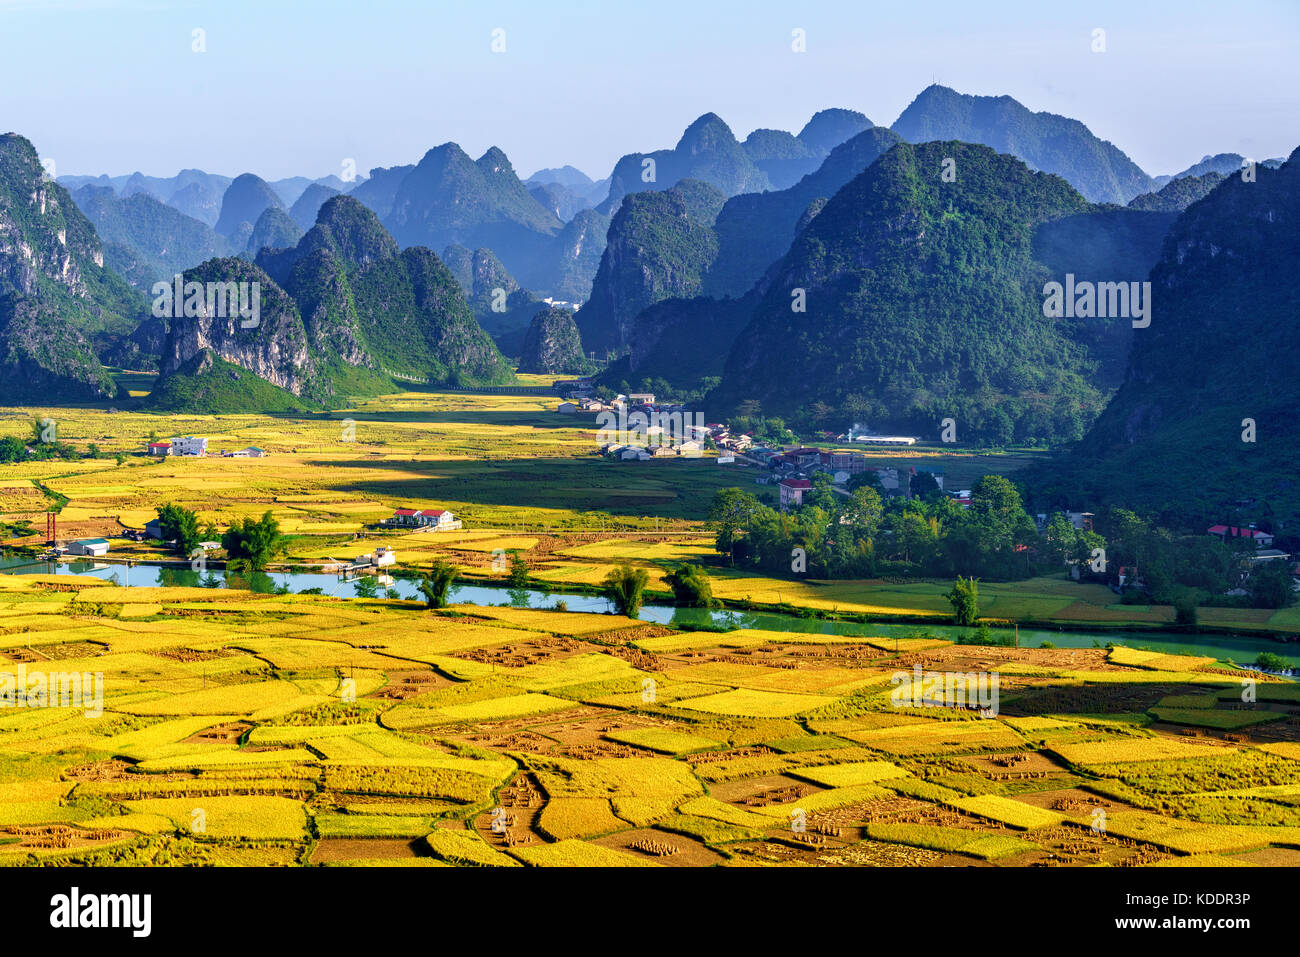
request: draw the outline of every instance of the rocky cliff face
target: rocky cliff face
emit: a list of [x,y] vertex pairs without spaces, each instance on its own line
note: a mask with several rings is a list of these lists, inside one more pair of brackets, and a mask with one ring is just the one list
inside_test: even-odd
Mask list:
[[15,134],[0,135],[0,370],[0,395],[11,401],[46,401],[69,398],[83,400],[113,396],[115,388],[98,355],[133,328],[142,311],[144,302],[117,276],[104,268],[104,250],[92,224],[78,209],[65,189],[45,176],[33,144]]
[[635,193],[625,198],[609,229],[608,240],[588,303],[580,310],[577,320],[586,349],[621,354],[630,346],[631,321],[642,309],[668,298],[692,298],[700,293],[704,275],[718,251],[710,211],[716,212],[716,205],[703,200],[702,193],[710,194],[719,206],[723,197],[712,187],[693,181],[686,181],[666,191]]
[[[350,196],[335,196],[323,204],[313,227],[292,249],[260,251],[256,267],[240,260],[213,260],[185,277],[202,282],[261,281],[261,323],[249,330],[236,319],[224,321],[210,316],[172,320],[165,353],[163,376],[193,375],[192,361],[206,350],[221,361],[244,370],[294,395],[327,405],[343,395],[392,388],[394,378],[466,383],[508,381],[513,375],[487,333],[477,324],[452,273],[430,250],[416,246],[402,252],[372,212]],[[183,388],[169,388],[169,395],[183,394]]]
[[211,260],[184,273],[184,282],[215,283],[243,283],[258,283],[259,294],[257,325],[245,327],[245,323],[253,321],[236,314],[222,317],[204,301],[197,316],[172,317],[160,371],[165,376],[175,373],[201,353],[207,351],[295,395],[300,395],[317,370],[304,325],[295,303],[262,269],[242,259],[232,257]]
[[579,332],[571,311],[563,308],[553,307],[538,312],[531,321],[524,338],[519,365],[519,372],[551,374],[581,374],[587,366],[583,356]]

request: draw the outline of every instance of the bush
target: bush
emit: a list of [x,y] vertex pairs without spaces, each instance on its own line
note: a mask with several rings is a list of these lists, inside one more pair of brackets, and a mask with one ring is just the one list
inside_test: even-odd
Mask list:
[[614,607],[617,613],[629,617],[636,617],[643,601],[644,591],[648,583],[648,573],[643,569],[635,569],[627,565],[620,565],[610,571],[603,582],[603,594]]
[[975,624],[978,617],[978,591],[977,582],[973,577],[964,579],[959,576],[956,580],[952,589],[946,596],[953,607],[955,623],[962,626],[970,626]]
[[271,559],[284,550],[284,538],[272,513],[269,509],[257,520],[246,516],[241,523],[231,525],[222,537],[221,543],[235,568],[259,571],[264,570]]
[[1173,604],[1175,612],[1175,623],[1181,626],[1195,627],[1198,622],[1197,608],[1198,604],[1196,593],[1184,591],[1175,598]]
[[421,579],[416,587],[425,598],[429,608],[443,608],[447,606],[447,599],[451,586],[458,574],[454,566],[442,561],[436,561],[431,567],[430,572]]
[[684,562],[674,571],[661,578],[673,589],[675,605],[689,607],[711,607],[715,604],[707,572],[700,566]]
[[1270,652],[1261,652],[1257,657],[1255,661],[1255,666],[1260,669],[1272,671],[1280,671],[1289,670],[1290,666],[1288,661],[1281,656]]

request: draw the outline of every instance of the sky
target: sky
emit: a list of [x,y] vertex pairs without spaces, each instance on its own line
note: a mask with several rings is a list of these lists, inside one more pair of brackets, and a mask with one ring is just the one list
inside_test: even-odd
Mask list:
[[[453,140],[475,157],[494,145],[504,149],[519,175],[568,163],[599,179],[626,153],[671,147],[694,118],[715,111],[741,140],[756,127],[798,131],[814,112],[831,106],[859,110],[877,125],[890,125],[921,90],[935,81],[964,93],[1012,96],[1033,110],[1072,116],[1123,150],[1151,175],[1177,172],[1210,153],[1235,152],[1254,159],[1288,155],[1300,142],[1300,0],[1032,2],[690,0],[560,0],[443,2],[230,0],[0,0],[0,127],[28,137],[58,175],[141,172],[165,177],[190,167],[233,176],[248,171],[271,180],[293,175],[318,176],[416,162],[431,147]],[[1093,52],[1098,29],[1104,32],[1105,52]],[[803,31],[804,50],[795,52],[795,31]]]

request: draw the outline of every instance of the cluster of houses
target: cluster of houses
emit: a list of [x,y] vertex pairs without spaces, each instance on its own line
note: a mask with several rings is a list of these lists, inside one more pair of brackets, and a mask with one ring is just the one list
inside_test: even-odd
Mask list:
[[[1206,528],[1206,534],[1223,542],[1240,539],[1253,544],[1255,550],[1244,553],[1238,586],[1225,593],[1229,596],[1242,596],[1248,594],[1246,588],[1252,569],[1264,562],[1283,561],[1289,566],[1294,582],[1294,590],[1300,593],[1300,565],[1291,554],[1274,547],[1274,535],[1251,525],[1242,527],[1219,523]],[[1138,566],[1123,566],[1118,569],[1115,580],[1110,583],[1111,590],[1121,594],[1130,589],[1146,592],[1147,586]],[[1068,511],[1064,513],[1076,529],[1092,531],[1094,513]],[[1076,580],[1081,577],[1082,567],[1075,561],[1070,573]],[[1048,517],[1041,514],[1037,516],[1040,534]]]
[[[148,455],[156,457],[167,456],[202,457],[209,453],[207,437],[186,436],[182,437],[174,437],[169,441],[150,441],[147,446]],[[222,457],[262,458],[266,455],[266,451],[254,445],[243,449],[221,452]]]
[[[767,473],[755,478],[756,485],[778,485],[782,509],[803,505],[804,496],[813,488],[812,477],[819,473],[829,474],[834,486],[845,486],[853,477],[873,471],[885,496],[910,496],[913,476],[929,474],[940,491],[944,491],[944,470],[939,467],[928,466],[905,468],[871,466],[865,453],[850,449],[807,447],[790,448],[742,447],[733,444],[729,436],[718,441],[720,448],[731,447],[741,456],[767,469]],[[960,490],[949,494],[961,507],[970,507],[971,490]]]
[[422,509],[398,508],[390,518],[381,523],[390,527],[434,531],[449,531],[462,529],[462,524],[449,509]]
[[[1274,535],[1256,528],[1253,524],[1245,527],[1233,526],[1225,524],[1216,524],[1207,528],[1207,534],[1225,542],[1236,539],[1244,540],[1254,545],[1254,551],[1247,554],[1243,562],[1242,585],[1250,576],[1251,569],[1260,563],[1277,561],[1284,562],[1289,566],[1294,582],[1294,590],[1300,591],[1300,565],[1290,553],[1274,547]],[[1229,595],[1246,593],[1243,587],[1228,591]]]
[[580,412],[624,411],[629,413],[633,412],[669,414],[685,414],[685,406],[680,404],[656,403],[656,396],[652,393],[642,393],[620,394],[606,402],[586,391],[579,390],[571,393],[556,407],[559,414],[576,414]]

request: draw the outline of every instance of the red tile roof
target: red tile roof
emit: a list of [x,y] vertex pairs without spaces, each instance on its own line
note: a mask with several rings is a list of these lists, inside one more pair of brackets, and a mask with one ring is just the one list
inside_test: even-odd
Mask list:
[[782,479],[779,484],[788,488],[795,489],[810,489],[812,485],[811,481],[804,479]]
[[1256,538],[1261,537],[1271,537],[1269,534],[1260,530],[1235,527],[1231,527],[1224,524],[1217,524],[1212,526],[1208,529],[1208,533],[1213,535]]
[[409,517],[415,516],[418,510],[405,508],[395,510],[394,515],[398,516]]

